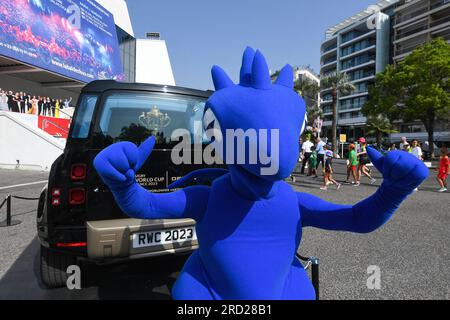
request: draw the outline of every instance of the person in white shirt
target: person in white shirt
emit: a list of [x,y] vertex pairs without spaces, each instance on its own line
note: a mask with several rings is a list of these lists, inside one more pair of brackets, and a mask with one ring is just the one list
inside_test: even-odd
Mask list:
[[412,143],[412,147],[411,152],[414,156],[420,160],[423,160],[423,153],[421,148],[417,140],[413,140]]
[[[423,160],[423,153],[421,148],[419,145],[418,140],[414,139],[412,142],[411,147],[411,151],[410,151],[412,155],[413,155],[420,160]],[[414,191],[418,191],[418,188],[415,188]]]
[[403,150],[405,145],[409,145],[408,141],[407,143],[407,139],[406,137],[402,137],[401,140],[400,144],[399,145],[400,150]]
[[312,153],[312,149],[314,146],[315,145],[311,142],[309,137],[307,137],[305,142],[303,142],[302,147],[302,163],[301,174],[304,174],[305,167],[308,162],[310,157]]
[[318,170],[319,164],[322,163],[322,169],[325,169],[325,155],[326,149],[325,151],[324,146],[327,144],[318,137],[316,140],[317,142],[316,149],[315,149],[317,153],[317,163],[316,170]]

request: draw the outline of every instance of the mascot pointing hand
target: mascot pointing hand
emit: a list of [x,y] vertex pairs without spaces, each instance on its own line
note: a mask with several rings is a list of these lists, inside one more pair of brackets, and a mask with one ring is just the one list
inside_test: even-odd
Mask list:
[[[296,256],[304,227],[313,227],[330,230],[366,233],[373,231],[387,222],[401,203],[427,176],[428,170],[423,163],[407,152],[391,151],[385,157],[368,146],[367,152],[373,164],[383,174],[383,182],[374,194],[354,205],[332,204],[307,193],[295,192],[283,179],[287,178],[295,167],[298,155],[298,138],[304,125],[306,113],[304,100],[293,90],[293,70],[288,64],[281,70],[276,82],[272,84],[266,61],[260,52],[247,47],[243,55],[239,84],[234,84],[222,69],[216,66],[212,67],[212,76],[216,92],[207,100],[203,122],[206,129],[215,128],[224,138],[229,130],[254,130],[268,133],[270,137],[259,135],[239,147],[231,147],[224,142],[219,153],[229,169],[206,169],[192,172],[169,187],[180,187],[196,178],[209,177],[215,178],[211,186],[189,186],[174,192],[159,194],[149,192],[136,182],[135,174],[151,153],[155,142],[154,137],[150,137],[138,147],[130,142],[121,142],[111,145],[98,154],[94,161],[94,166],[103,180],[107,184],[120,208],[131,217],[145,219],[176,218],[191,218],[195,220],[199,247],[188,259],[173,287],[172,294],[174,299],[315,299],[314,288]],[[263,146],[272,163],[263,160],[251,161],[251,156],[240,162],[235,159],[250,149]]]

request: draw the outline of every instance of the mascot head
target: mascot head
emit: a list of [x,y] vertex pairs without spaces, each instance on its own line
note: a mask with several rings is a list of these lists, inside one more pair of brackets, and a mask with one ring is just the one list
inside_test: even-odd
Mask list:
[[291,66],[287,65],[281,70],[276,81],[272,83],[267,64],[263,55],[259,52],[247,47],[243,55],[239,84],[235,84],[219,66],[212,66],[212,76],[216,92],[207,100],[203,121],[204,128],[220,158],[231,168],[235,166],[251,174],[270,181],[275,181],[288,177],[294,168],[298,157],[299,147],[299,137],[305,126],[306,118],[306,109],[304,101],[293,89],[293,71]]

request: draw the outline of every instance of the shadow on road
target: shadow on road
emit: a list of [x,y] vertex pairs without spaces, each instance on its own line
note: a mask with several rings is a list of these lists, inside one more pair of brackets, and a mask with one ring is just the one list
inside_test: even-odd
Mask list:
[[82,290],[70,290],[66,288],[52,289],[46,289],[40,280],[39,269],[39,259],[40,243],[36,236],[29,245],[18,258],[0,281],[0,300],[9,299],[28,299],[49,300],[56,299],[60,300],[71,299],[147,299],[158,300],[171,298],[170,291],[185,261],[188,256],[173,256],[159,257],[132,261],[125,263],[98,266],[91,263],[83,263],[81,267],[82,277]]

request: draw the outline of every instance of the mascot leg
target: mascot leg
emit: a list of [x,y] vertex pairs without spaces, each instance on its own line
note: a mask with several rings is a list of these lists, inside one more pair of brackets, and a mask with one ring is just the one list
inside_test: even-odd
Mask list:
[[315,300],[316,296],[315,294],[315,290],[308,276],[301,263],[295,258],[289,274],[286,281],[284,290],[281,299],[286,300]]
[[188,259],[174,285],[172,289],[172,298],[176,300],[213,300],[214,298],[209,288],[205,277],[203,268],[198,251],[195,251]]

